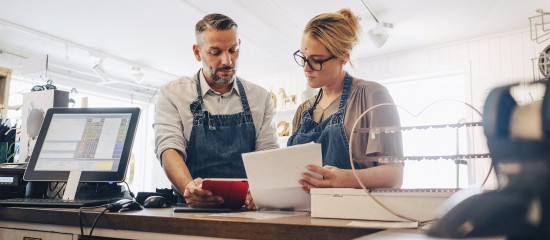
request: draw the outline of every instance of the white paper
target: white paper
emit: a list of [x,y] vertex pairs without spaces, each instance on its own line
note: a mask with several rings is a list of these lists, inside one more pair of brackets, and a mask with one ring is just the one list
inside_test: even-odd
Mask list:
[[[302,190],[302,186],[299,183],[303,173],[308,171],[306,165],[317,165],[322,166],[322,152],[320,144],[310,143],[290,147],[242,154],[243,159],[249,183],[249,188],[255,204],[260,209],[281,209],[299,211],[309,211],[311,207],[311,196]],[[317,177],[321,179],[321,175],[311,173]]]

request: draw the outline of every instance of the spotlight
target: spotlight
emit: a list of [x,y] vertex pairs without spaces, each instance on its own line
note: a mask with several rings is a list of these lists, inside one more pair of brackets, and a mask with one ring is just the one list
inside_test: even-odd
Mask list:
[[92,69],[95,73],[102,81],[103,82],[108,82],[108,79],[106,74],[101,65],[102,65],[102,59],[100,59],[98,63],[94,66],[93,65]]
[[385,25],[387,25],[383,23],[378,23],[377,26],[369,30],[368,35],[371,40],[376,47],[381,48],[385,43],[389,37],[389,35],[384,26]]
[[100,59],[98,63],[92,67],[92,69],[95,73],[102,81],[97,83],[99,85],[106,85],[114,83],[115,83],[119,82],[114,80],[109,80],[105,71],[102,66],[102,60],[104,59]]
[[381,48],[385,43],[389,37],[389,35],[386,29],[387,28],[393,28],[393,24],[380,21],[376,16],[375,14],[364,0],[360,0],[376,22],[377,26],[369,30],[368,35],[371,40],[376,47]]

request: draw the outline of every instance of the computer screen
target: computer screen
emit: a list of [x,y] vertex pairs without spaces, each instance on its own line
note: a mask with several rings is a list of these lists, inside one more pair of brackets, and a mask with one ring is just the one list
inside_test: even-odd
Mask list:
[[120,182],[124,180],[139,117],[140,108],[51,108],[47,112],[31,157],[24,175],[24,181],[67,181],[70,171],[81,171],[80,182]]

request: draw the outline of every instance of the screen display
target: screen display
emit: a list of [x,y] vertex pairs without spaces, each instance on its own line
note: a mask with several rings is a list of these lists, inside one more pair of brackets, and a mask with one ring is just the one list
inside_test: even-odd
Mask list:
[[80,182],[119,182],[124,179],[129,162],[133,142],[136,132],[140,112],[140,108],[50,108],[46,113],[30,159],[23,178],[27,181],[67,181],[71,172],[81,172]]
[[35,171],[97,171],[114,172],[118,170],[122,152],[129,127],[131,117],[131,113],[111,113],[89,114],[55,114],[54,112],[40,152],[36,161]]
[[14,179],[14,177],[0,177],[0,183],[13,183]]

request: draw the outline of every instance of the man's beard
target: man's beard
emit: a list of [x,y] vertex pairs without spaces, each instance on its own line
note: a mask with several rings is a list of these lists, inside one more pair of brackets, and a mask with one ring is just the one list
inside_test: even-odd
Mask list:
[[[227,66],[228,67],[223,67],[215,70],[215,71],[211,73],[210,77],[215,84],[218,85],[227,85],[232,83],[234,79],[235,75],[235,73],[234,68]],[[225,70],[233,70],[233,74],[229,76],[220,77],[217,75],[218,71],[223,71]]]

